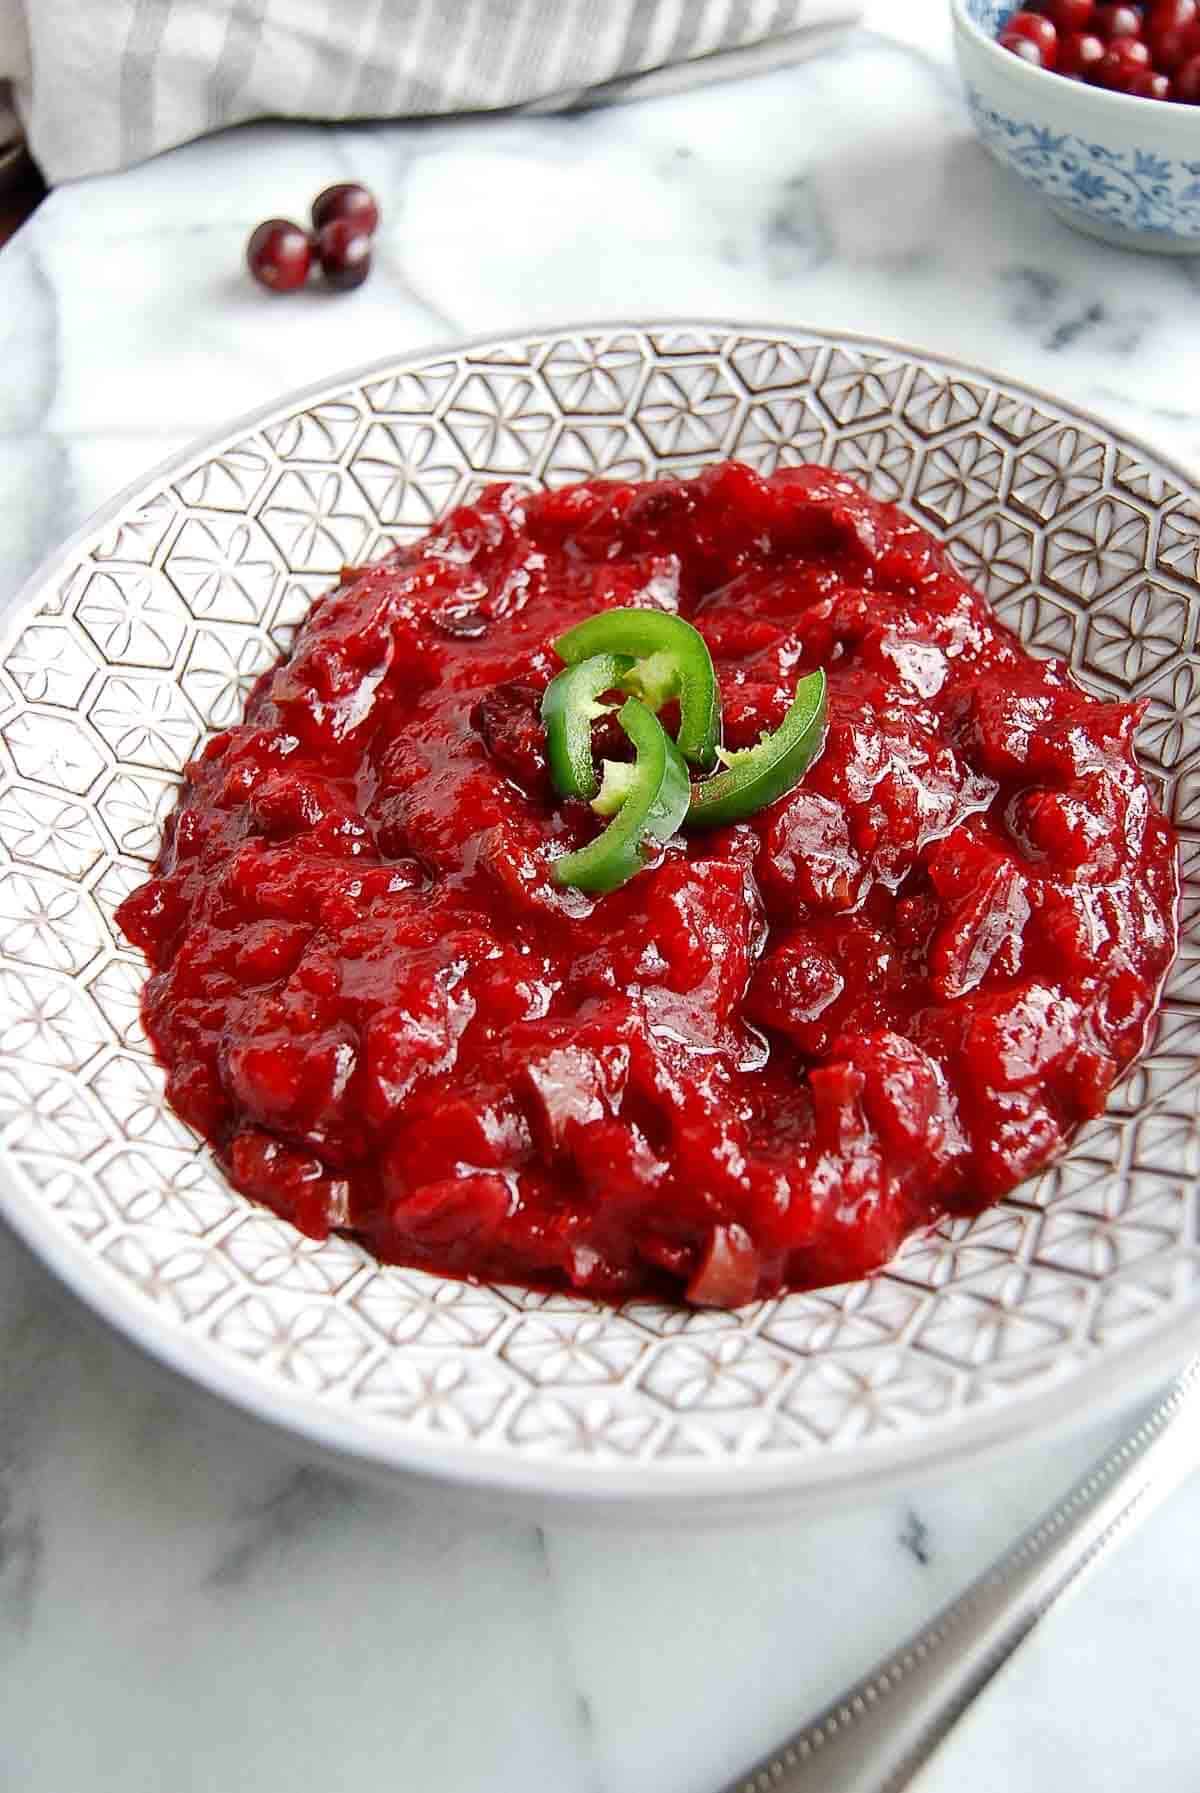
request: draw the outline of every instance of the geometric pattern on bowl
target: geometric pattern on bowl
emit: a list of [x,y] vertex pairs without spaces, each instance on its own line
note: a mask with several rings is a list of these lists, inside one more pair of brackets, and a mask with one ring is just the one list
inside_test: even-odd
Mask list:
[[[171,465],[87,528],[33,582],[0,665],[0,1201],[13,1223],[78,1292],[145,1346],[231,1398],[363,1459],[545,1493],[719,1495],[849,1485],[1076,1408],[1151,1356],[1167,1358],[1197,1321],[1197,1185],[1200,1168],[1200,496],[1168,462],[1050,398],[899,346],[772,327],[632,324],[545,332],[402,359],[289,401]],[[113,909],[146,872],[185,764],[207,732],[234,720],[247,688],[338,570],[423,533],[437,515],[498,477],[533,488],[599,475],[634,479],[693,470],[731,453],[764,470],[812,458],[844,469],[932,529],[1034,651],[1064,655],[1089,690],[1146,700],[1140,753],[1183,840],[1184,939],[1153,1046],[1061,1163],[973,1221],[944,1222],[868,1281],[766,1301],[738,1315],[632,1303],[615,1312],[574,1297],[462,1285],[375,1263],[351,1242],[314,1243],[232,1191],[195,1137],[171,1114],[137,1017],[143,966],[113,925]]]

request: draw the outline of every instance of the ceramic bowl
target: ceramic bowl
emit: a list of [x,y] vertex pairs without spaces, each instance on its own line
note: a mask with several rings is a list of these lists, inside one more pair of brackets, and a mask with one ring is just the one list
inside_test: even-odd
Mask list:
[[[1149,450],[1043,394],[896,344],[770,326],[632,323],[527,333],[401,357],[282,400],[163,467],[85,528],[32,580],[0,656],[0,1213],[82,1298],[145,1350],[234,1404],[362,1467],[436,1477],[489,1500],[622,1512],[741,1514],[758,1504],[844,1499],[1080,1416],[1169,1367],[1200,1340],[1200,941],[1200,583],[1200,496],[1186,475]],[[351,565],[423,533],[442,512],[496,478],[530,488],[600,475],[637,479],[688,472],[732,454],[763,470],[811,459],[841,468],[930,528],[1035,652],[1063,656],[1091,691],[1146,700],[1140,754],[1184,843],[1184,941],[1153,1044],[1062,1162],[971,1222],[944,1222],[873,1278],[724,1313],[633,1302],[615,1311],[576,1297],[456,1283],[374,1261],[351,1240],[314,1243],[231,1189],[203,1145],[172,1115],[137,1016],[145,965],[114,924],[114,906],[146,876],[187,762],[207,734],[236,720],[250,683],[286,646],[311,600]]]
[[1200,107],[1130,97],[1091,87],[1033,67],[1003,49],[995,41],[1000,24],[1018,8],[1011,0],[951,0],[956,51],[975,128],[988,151],[1041,195],[1065,223],[1116,246],[1154,252],[1200,255]]

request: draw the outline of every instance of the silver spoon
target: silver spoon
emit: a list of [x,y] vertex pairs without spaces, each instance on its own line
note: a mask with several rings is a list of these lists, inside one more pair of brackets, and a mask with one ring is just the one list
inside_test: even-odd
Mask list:
[[724,1793],[901,1793],[938,1748],[960,1716],[1046,1612],[1200,1463],[1200,1360],[1195,1358],[1129,1437],[1082,1478],[1063,1499],[963,1593],[774,1753],[732,1782]]

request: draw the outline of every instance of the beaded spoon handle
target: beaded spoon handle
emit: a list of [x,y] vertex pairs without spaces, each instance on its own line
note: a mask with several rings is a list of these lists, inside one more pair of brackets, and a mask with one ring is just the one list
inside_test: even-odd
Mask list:
[[960,1716],[1046,1612],[1200,1463],[1200,1360],[1195,1358],[1132,1434],[1080,1480],[1064,1498],[961,1595],[780,1748],[731,1783],[724,1793],[901,1793],[938,1748]]

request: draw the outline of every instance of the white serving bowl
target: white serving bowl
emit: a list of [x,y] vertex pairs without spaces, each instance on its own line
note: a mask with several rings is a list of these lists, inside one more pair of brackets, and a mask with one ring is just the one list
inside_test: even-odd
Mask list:
[[972,117],[981,141],[995,158],[1042,195],[1062,221],[1116,246],[1154,252],[1200,255],[1200,107],[1133,97],[1098,89],[1031,66],[998,45],[995,35],[1004,19],[1019,8],[1010,0],[951,0],[956,52]]
[[[433,1477],[481,1500],[582,1513],[737,1516],[782,1502],[839,1503],[1035,1432],[1065,1428],[1163,1374],[1200,1345],[1200,726],[1200,492],[1182,469],[1050,396],[901,345],[802,329],[676,320],[537,330],[395,358],[287,398],[201,442],[116,501],[34,575],[0,652],[0,1215],[81,1298],[145,1351],[237,1406],[365,1469]],[[232,1190],[202,1142],[173,1115],[137,1012],[146,966],[115,925],[114,906],[146,876],[188,761],[205,735],[237,718],[247,689],[341,567],[423,534],[437,515],[496,478],[534,489],[603,474],[621,479],[684,474],[730,454],[764,471],[810,459],[844,470],[927,527],[1035,652],[1059,654],[1092,692],[1148,703],[1138,747],[1183,843],[1183,940],[1153,1044],[1063,1160],[973,1220],[943,1221],[873,1278],[718,1313],[633,1300],[617,1311],[577,1296],[457,1283],[376,1261],[345,1238],[317,1243]]]

